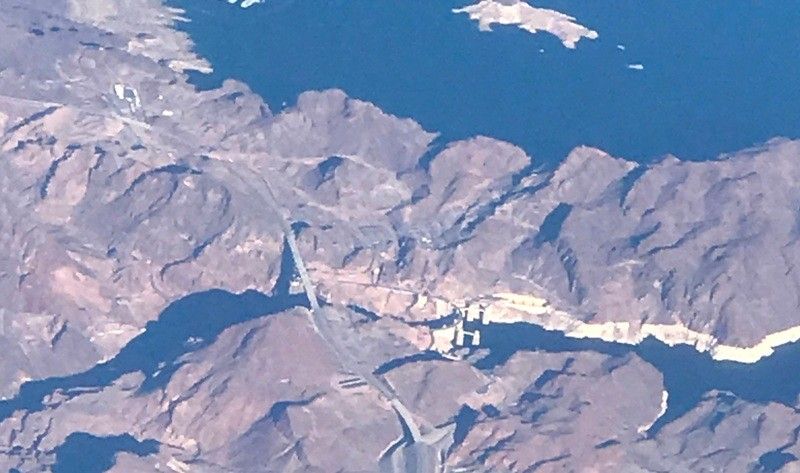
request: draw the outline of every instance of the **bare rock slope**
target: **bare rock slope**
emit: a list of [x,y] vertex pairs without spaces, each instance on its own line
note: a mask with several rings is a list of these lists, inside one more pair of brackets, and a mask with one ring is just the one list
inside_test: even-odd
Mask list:
[[483,136],[446,144],[411,120],[397,118],[337,90],[304,93],[294,106],[276,114],[244,85],[230,80],[217,90],[199,91],[187,82],[186,70],[209,68],[174,25],[180,14],[155,0],[10,1],[0,4],[0,339],[5,357],[0,369],[0,466],[21,471],[71,470],[65,459],[81,440],[110,446],[109,468],[119,471],[373,471],[407,433],[386,396],[347,370],[315,327],[292,271],[283,224],[289,221],[312,280],[323,303],[342,308],[330,327],[352,356],[375,369],[419,420],[447,431],[441,464],[478,471],[752,471],[774,464],[792,469],[798,423],[793,402],[760,404],[713,391],[679,418],[650,435],[647,430],[663,412],[663,375],[634,353],[602,353],[589,350],[521,351],[491,366],[479,362],[485,351],[445,358],[433,351],[438,324],[459,310],[479,304],[488,322],[524,322],[582,337],[634,344],[651,335],[669,344],[686,343],[719,359],[754,362],[798,337],[798,222],[800,142],[778,140],[710,162],[684,162],[670,156],[644,166],[589,148],[577,148],[554,170],[540,170],[521,148]]

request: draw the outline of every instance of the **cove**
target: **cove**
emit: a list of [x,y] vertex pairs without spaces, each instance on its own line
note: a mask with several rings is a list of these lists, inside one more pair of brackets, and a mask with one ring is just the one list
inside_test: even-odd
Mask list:
[[[514,143],[527,151],[539,166],[555,166],[575,145],[594,145],[614,155],[643,162],[671,153],[682,159],[701,160],[742,149],[778,136],[800,138],[800,55],[796,54],[800,39],[800,11],[792,1],[757,2],[730,0],[722,10],[715,3],[612,0],[605,2],[542,0],[531,3],[563,11],[600,34],[598,40],[580,40],[576,50],[568,50],[553,36],[543,32],[533,35],[512,26],[496,26],[493,33],[479,32],[477,24],[450,11],[473,2],[466,0],[273,0],[245,9],[217,0],[167,0],[170,5],[185,9],[191,22],[177,25],[189,33],[199,54],[210,60],[216,72],[208,76],[195,74],[192,81],[200,88],[213,88],[229,77],[244,81],[276,111],[292,104],[301,92],[311,89],[341,88],[351,96],[373,102],[388,113],[417,120],[426,129],[441,132],[443,142],[482,134]],[[629,70],[631,63],[642,63],[644,70]]]
[[100,437],[82,432],[74,432],[67,436],[64,442],[55,449],[56,461],[52,469],[53,473],[101,473],[109,470],[114,466],[116,453],[127,452],[142,457],[158,452],[159,443],[151,439],[138,441],[132,436],[128,434],[116,436]]
[[146,377],[139,389],[142,394],[165,386],[181,365],[180,356],[203,348],[213,343],[221,332],[233,325],[300,306],[309,307],[305,295],[280,294],[270,297],[255,291],[248,291],[238,294],[216,289],[189,295],[170,304],[155,321],[148,322],[144,331],[124,346],[116,356],[81,373],[30,381],[22,384],[18,394],[12,398],[0,401],[0,420],[10,418],[18,409],[33,412],[44,410],[44,397],[60,389],[68,397],[78,396],[87,389],[101,389],[110,385],[116,380],[127,373],[142,372]]
[[648,435],[654,435],[667,424],[677,419],[698,405],[705,393],[714,390],[725,392],[737,398],[756,403],[778,402],[791,407],[796,405],[800,391],[800,378],[797,374],[800,363],[800,342],[777,347],[772,355],[752,364],[713,360],[708,353],[702,353],[687,345],[678,345],[671,347],[651,337],[634,346],[591,339],[576,339],[565,336],[562,332],[548,331],[531,324],[488,324],[481,329],[481,346],[490,349],[490,354],[476,362],[476,368],[490,369],[504,362],[517,351],[571,352],[592,351],[616,357],[632,354],[637,355],[657,369],[663,376],[665,389],[669,394],[666,413],[648,430]]

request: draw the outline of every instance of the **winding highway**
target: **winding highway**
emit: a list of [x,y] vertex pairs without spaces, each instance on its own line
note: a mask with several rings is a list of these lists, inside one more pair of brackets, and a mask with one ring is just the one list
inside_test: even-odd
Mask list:
[[449,445],[454,426],[436,428],[426,425],[422,427],[417,423],[416,416],[404,405],[391,385],[382,378],[373,374],[373,367],[359,361],[350,351],[346,350],[333,334],[330,324],[330,320],[343,317],[333,305],[321,306],[299,250],[290,217],[276,199],[272,187],[266,177],[252,174],[247,177],[234,168],[235,164],[217,159],[209,159],[204,166],[207,172],[224,182],[231,182],[232,178],[237,180],[262,201],[266,203],[274,213],[280,217],[281,227],[304,291],[307,296],[311,310],[312,322],[316,331],[331,349],[345,370],[359,377],[383,395],[388,401],[397,415],[404,435],[387,448],[382,458],[378,459],[381,473],[445,473],[447,469],[444,463],[446,449]]
[[[385,449],[383,455],[377,460],[381,473],[446,473],[445,453],[451,442],[454,425],[436,428],[424,422],[421,426],[416,419],[420,419],[399,398],[392,386],[384,379],[373,373],[374,367],[362,362],[341,344],[331,329],[330,320],[345,318],[334,305],[321,306],[299,250],[289,214],[278,202],[267,177],[251,173],[246,176],[238,171],[235,163],[213,158],[202,162],[201,168],[222,182],[229,183],[237,181],[250,193],[268,206],[279,218],[279,222],[303,288],[309,302],[314,329],[334,353],[343,369],[362,379],[385,397],[397,415],[403,435]],[[147,123],[115,113],[89,110],[71,105],[0,95],[0,100],[10,100],[48,108],[24,121],[18,125],[23,126],[62,107],[68,106],[88,114],[115,118],[130,126],[135,135],[137,128],[149,132],[173,134],[165,130],[155,130]]]

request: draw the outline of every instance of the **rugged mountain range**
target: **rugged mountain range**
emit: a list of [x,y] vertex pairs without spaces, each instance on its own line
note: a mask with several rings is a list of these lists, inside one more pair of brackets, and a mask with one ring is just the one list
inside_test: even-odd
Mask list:
[[[446,144],[410,119],[397,118],[337,90],[306,92],[289,109],[273,111],[243,84],[232,81],[203,92],[188,83],[187,71],[209,68],[175,26],[181,13],[154,0],[11,0],[0,4],[0,299],[4,360],[0,367],[0,465],[12,471],[374,471],[408,433],[385,394],[350,369],[330,341],[387,384],[423,429],[444,434],[437,444],[438,463],[450,471],[768,471],[797,469],[796,399],[760,403],[713,389],[656,432],[650,429],[665,409],[663,373],[632,350],[519,350],[491,363],[486,361],[503,346],[462,347],[437,344],[437,330],[479,305],[488,324],[527,324],[632,346],[650,335],[670,345],[688,344],[721,360],[755,363],[777,347],[797,340],[798,300],[800,142],[779,139],[714,161],[688,162],[670,156],[642,165],[590,148],[576,148],[556,169],[541,169],[521,148],[484,136]],[[300,257],[322,305],[332,307],[326,331],[320,330],[298,276]],[[78,447],[99,452],[93,457],[70,455]]]

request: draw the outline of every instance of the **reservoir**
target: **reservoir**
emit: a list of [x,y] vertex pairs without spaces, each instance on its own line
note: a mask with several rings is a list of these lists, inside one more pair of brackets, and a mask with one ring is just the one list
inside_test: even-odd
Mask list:
[[309,307],[305,295],[278,294],[272,297],[250,290],[237,295],[223,290],[215,289],[188,295],[174,302],[164,309],[157,319],[147,323],[144,331],[125,345],[116,356],[80,373],[34,380],[23,383],[17,395],[9,399],[0,400],[0,419],[7,419],[20,410],[35,412],[45,409],[44,399],[53,392],[62,391],[66,397],[70,398],[83,392],[88,388],[99,390],[110,385],[125,374],[141,372],[145,377],[138,391],[144,393],[165,387],[175,372],[182,366],[181,357],[188,353],[199,350],[212,344],[225,329],[237,324],[297,307]]
[[[222,1],[169,0],[172,5],[186,9],[190,22],[179,25],[190,34],[198,53],[208,59],[216,70],[210,75],[192,74],[192,81],[198,88],[214,88],[230,77],[245,82],[277,112],[292,105],[300,93],[312,89],[340,88],[353,97],[371,102],[389,113],[414,119],[428,130],[440,132],[442,143],[481,134],[518,144],[542,166],[553,167],[575,146],[592,145],[619,156],[645,163],[670,153],[685,160],[709,160],[777,137],[800,138],[800,9],[791,1],[760,2],[729,0],[722,8],[714,2],[694,2],[610,0],[606,2],[540,0],[535,6],[553,8],[576,17],[578,22],[600,33],[597,40],[581,40],[574,51],[564,47],[555,37],[543,32],[533,35],[512,26],[496,26],[491,33],[481,32],[473,21],[450,10],[475,2],[447,0],[271,0],[244,10]],[[667,413],[651,428],[650,435],[694,408],[708,391],[719,390],[733,397],[756,403],[778,402],[794,407],[800,390],[800,342],[779,347],[772,356],[751,364],[715,360],[687,346],[670,347],[650,338],[637,346],[573,339],[529,325],[491,325],[482,329],[482,343],[490,353],[476,364],[488,370],[521,349],[560,352],[596,351],[618,357],[634,353],[661,371],[669,396]],[[790,458],[777,451],[763,459],[764,470],[773,471]],[[384,373],[401,363],[423,361],[435,355],[426,354],[381,366]]]
[[710,159],[757,144],[775,136],[800,137],[800,29],[800,11],[792,1],[759,2],[731,0],[722,8],[711,2],[691,2],[611,0],[607,2],[540,0],[533,5],[561,10],[600,35],[596,40],[582,39],[575,50],[566,49],[556,37],[542,31],[534,35],[512,26],[495,26],[493,33],[483,32],[465,15],[451,12],[472,2],[465,0],[273,0],[245,9],[222,1],[170,0],[171,4],[185,9],[191,22],[179,25],[190,34],[198,52],[214,65],[213,75],[194,74],[195,85],[208,89],[231,77],[245,82],[276,111],[293,104],[298,94],[309,89],[340,88],[353,97],[372,102],[389,113],[414,119],[428,130],[441,132],[443,142],[482,134],[515,143],[542,165],[553,166],[575,146],[585,144],[599,147],[614,155],[645,162],[669,153],[688,160]]
[[548,352],[570,352],[591,351],[613,356],[622,356],[633,353],[649,363],[663,374],[664,388],[669,394],[666,413],[652,426],[649,433],[654,434],[665,425],[697,406],[704,394],[714,390],[725,392],[737,398],[756,403],[776,402],[795,407],[800,389],[800,378],[797,374],[800,367],[800,342],[777,347],[772,355],[752,364],[713,360],[709,353],[701,353],[687,345],[668,346],[652,337],[635,346],[606,342],[594,339],[571,339],[560,332],[548,331],[530,324],[490,324],[481,329],[481,346],[489,348],[490,354],[477,362],[479,368],[488,369],[503,363],[514,353],[520,350],[532,350]]

